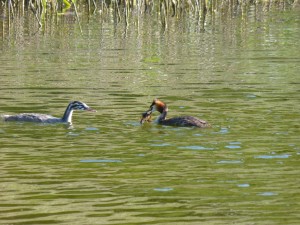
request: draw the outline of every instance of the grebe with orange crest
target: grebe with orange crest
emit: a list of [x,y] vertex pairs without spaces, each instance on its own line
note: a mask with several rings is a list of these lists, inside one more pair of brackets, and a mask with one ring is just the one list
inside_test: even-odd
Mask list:
[[156,120],[156,122],[161,125],[173,126],[190,127],[194,127],[203,128],[210,127],[210,124],[207,122],[198,118],[191,116],[183,116],[167,119],[168,108],[166,104],[162,101],[158,99],[154,99],[148,110],[142,114],[142,118],[141,118],[140,122],[142,125],[145,121],[150,122],[152,113],[156,111],[157,111],[161,114],[159,116]]

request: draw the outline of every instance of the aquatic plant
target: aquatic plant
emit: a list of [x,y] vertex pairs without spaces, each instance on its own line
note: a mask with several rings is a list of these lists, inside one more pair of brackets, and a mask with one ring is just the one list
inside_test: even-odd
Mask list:
[[159,17],[163,28],[167,28],[169,19],[174,18],[178,19],[186,17],[192,14],[196,18],[197,18],[202,29],[204,28],[205,19],[207,14],[214,14],[218,13],[234,15],[239,13],[242,14],[246,14],[251,6],[260,7],[266,11],[275,8],[280,9],[284,9],[291,6],[300,6],[300,0],[100,0],[96,2],[95,0],[14,0],[0,0],[0,13],[3,17],[8,19],[10,24],[15,16],[22,15],[26,12],[31,11],[34,15],[39,26],[43,28],[47,15],[53,15],[60,16],[70,14],[74,14],[76,17],[79,24],[80,24],[79,14],[100,14],[103,18],[112,14],[115,22],[117,23],[124,21],[125,25],[129,26],[131,16],[138,16],[146,14],[155,15]]

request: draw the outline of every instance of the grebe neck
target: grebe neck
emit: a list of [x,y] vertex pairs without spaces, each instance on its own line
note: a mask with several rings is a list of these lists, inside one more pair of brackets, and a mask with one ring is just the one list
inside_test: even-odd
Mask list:
[[69,104],[65,111],[63,116],[62,118],[63,122],[72,123],[72,119],[73,109],[71,104]]
[[161,113],[157,120],[158,123],[162,121],[166,120],[167,115],[168,111],[168,109],[166,106]]

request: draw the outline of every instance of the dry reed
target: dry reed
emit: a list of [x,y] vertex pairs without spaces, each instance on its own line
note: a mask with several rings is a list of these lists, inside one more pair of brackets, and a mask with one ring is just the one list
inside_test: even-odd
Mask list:
[[47,15],[61,15],[74,13],[79,23],[79,14],[85,13],[94,15],[98,14],[104,17],[112,13],[116,23],[124,21],[127,27],[131,17],[147,14],[155,14],[159,16],[163,28],[168,28],[168,19],[174,17],[180,19],[191,14],[195,16],[199,21],[200,26],[203,28],[205,19],[207,14],[222,13],[234,13],[240,11],[244,14],[251,5],[264,7],[264,10],[270,10],[271,8],[284,9],[291,6],[296,6],[300,4],[300,0],[97,0],[67,0],[0,0],[0,13],[12,23],[15,16],[24,14],[24,11],[30,11],[35,15],[37,23],[42,27]]

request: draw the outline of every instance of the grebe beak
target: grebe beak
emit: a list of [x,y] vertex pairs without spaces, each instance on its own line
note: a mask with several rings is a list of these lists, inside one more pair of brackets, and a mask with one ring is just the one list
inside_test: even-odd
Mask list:
[[84,109],[87,111],[93,112],[97,112],[97,111],[91,108]]

